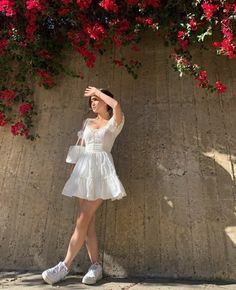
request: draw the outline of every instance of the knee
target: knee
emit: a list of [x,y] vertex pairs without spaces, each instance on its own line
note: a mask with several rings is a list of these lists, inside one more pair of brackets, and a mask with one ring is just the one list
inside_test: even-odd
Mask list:
[[92,215],[89,211],[81,211],[81,212],[78,218],[77,217],[76,225],[77,227],[82,224],[82,225],[87,226],[85,225],[89,225],[90,221],[91,221]]

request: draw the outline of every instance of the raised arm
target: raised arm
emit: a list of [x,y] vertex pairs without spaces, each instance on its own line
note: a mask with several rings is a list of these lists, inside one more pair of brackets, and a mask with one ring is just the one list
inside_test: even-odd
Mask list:
[[85,96],[90,96],[95,95],[101,99],[108,105],[113,109],[113,114],[117,124],[117,126],[119,126],[122,120],[122,116],[123,114],[122,109],[119,102],[111,97],[105,94],[95,87],[90,86],[86,88],[85,92]]

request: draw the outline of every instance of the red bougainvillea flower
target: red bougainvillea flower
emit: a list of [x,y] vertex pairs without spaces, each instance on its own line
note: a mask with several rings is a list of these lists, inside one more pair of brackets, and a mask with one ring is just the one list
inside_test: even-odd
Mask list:
[[43,84],[49,86],[47,87],[52,87],[53,85],[53,80],[51,75],[46,71],[42,69],[37,69],[36,72],[36,74],[42,78],[40,82],[40,84]]
[[217,81],[216,84],[216,88],[219,94],[224,93],[227,89],[228,88],[224,85],[223,85],[221,81]]
[[183,31],[178,31],[177,38],[179,40],[183,40],[185,36],[185,32]]
[[28,43],[27,45],[27,42],[22,41],[18,43],[20,44],[19,45],[22,47],[27,47]]
[[139,52],[140,50],[140,48],[135,44],[133,45],[132,45],[131,49],[136,52]]
[[16,123],[11,126],[11,132],[14,136],[19,135],[26,135],[24,136],[28,137],[29,131],[29,130],[26,126],[22,121],[20,121]]
[[123,61],[118,59],[114,59],[113,62],[115,65],[120,66],[118,67],[124,66],[124,62]]
[[0,99],[4,100],[7,105],[11,105],[16,96],[16,92],[13,90],[6,90],[8,89],[0,91]]
[[41,49],[37,54],[43,58],[46,59],[50,60],[48,59],[52,59],[52,57],[48,51],[47,49]]
[[3,12],[6,16],[11,17],[16,14],[14,8],[14,2],[16,1],[12,0],[1,0],[0,3],[0,12]]
[[46,71],[42,69],[38,69],[36,72],[37,72],[37,74],[43,78],[50,78],[51,77],[49,73]]
[[221,43],[221,50],[222,54],[228,55],[229,58],[232,59],[235,57],[235,53],[234,51],[235,49],[231,42],[227,39],[224,39]]
[[103,8],[108,11],[113,11],[111,12],[117,13],[118,11],[118,7],[114,0],[102,0],[99,5]]
[[190,28],[193,32],[194,31],[198,29],[198,25],[194,18],[190,18],[189,22]]
[[45,7],[40,1],[36,0],[27,0],[26,3],[26,8],[27,10],[31,10],[33,9],[38,11],[42,11]]
[[95,40],[101,40],[105,38],[107,34],[106,35],[106,30],[101,24],[97,23],[92,23],[94,24],[85,24],[84,26],[84,30],[89,36],[91,38]]
[[138,16],[135,18],[138,23],[149,26],[152,25],[153,25],[154,22],[152,18],[150,17],[144,17]]
[[189,43],[188,39],[185,39],[186,34],[185,33],[184,31],[178,31],[177,38],[178,43],[180,47],[184,50],[188,47]]
[[122,42],[120,33],[116,33],[112,36],[112,40],[116,48],[117,46],[117,48],[120,47],[122,44]]
[[83,56],[86,62],[86,66],[91,68],[95,66],[94,65],[96,60],[96,55],[88,50],[86,47],[77,47],[76,50],[79,54]]
[[232,10],[232,12],[236,12],[236,4],[228,3],[224,3],[224,7],[223,12],[226,13],[230,13]]
[[34,39],[34,35],[37,29],[37,18],[36,14],[35,14],[30,11],[26,11],[25,16],[27,18],[28,22],[26,28],[26,39],[30,42],[32,42]]
[[21,116],[27,113],[32,109],[32,105],[30,103],[24,102],[26,103],[22,103],[19,107],[19,111]]
[[197,86],[200,87],[206,88],[208,87],[208,83],[207,74],[206,70],[201,70],[198,75],[195,79],[197,82]]
[[201,6],[203,10],[205,16],[207,20],[211,20],[211,18],[212,18],[214,14],[217,10],[219,6],[215,4],[211,4],[207,2],[204,2]]
[[231,27],[231,23],[228,17],[226,17],[222,19],[221,24],[221,30],[225,38],[226,38],[230,41],[234,40],[233,39],[233,35]]
[[227,56],[231,59],[235,57],[235,46],[234,35],[232,30],[232,26],[231,22],[228,17],[224,17],[221,22],[221,30],[223,34],[224,38],[222,42],[221,43],[221,53],[225,55],[229,55]]
[[220,42],[216,42],[216,41],[212,43],[212,46],[215,48],[219,48],[221,44]]
[[88,47],[90,43],[89,37],[88,39],[86,32],[85,34],[83,30],[82,32],[69,32],[68,31],[67,36],[69,40],[72,44],[72,45],[75,49],[78,45],[80,47],[81,45],[85,47]]
[[127,31],[130,27],[130,24],[128,20],[127,19],[119,20],[116,19],[115,21],[111,21],[109,22],[109,26],[115,29],[116,32],[121,32],[119,33]]
[[188,47],[189,43],[189,41],[190,40],[186,39],[179,42],[180,47],[184,50]]
[[83,10],[88,9],[91,4],[92,0],[77,0],[76,2],[80,9]]
[[5,126],[7,122],[6,121],[6,117],[4,113],[0,112],[0,126]]

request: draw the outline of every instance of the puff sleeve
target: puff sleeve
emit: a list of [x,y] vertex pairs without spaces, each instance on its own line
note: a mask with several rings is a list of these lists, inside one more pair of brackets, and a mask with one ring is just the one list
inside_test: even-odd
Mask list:
[[114,133],[115,136],[117,136],[121,131],[124,125],[125,120],[125,116],[123,112],[122,117],[122,119],[121,123],[117,126],[116,120],[114,114],[113,115],[110,120],[110,124],[109,128],[112,133]]

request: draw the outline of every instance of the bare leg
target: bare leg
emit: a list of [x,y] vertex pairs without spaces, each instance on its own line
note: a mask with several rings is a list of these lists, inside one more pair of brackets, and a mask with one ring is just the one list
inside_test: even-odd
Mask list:
[[88,253],[89,256],[92,264],[96,262],[100,262],[97,260],[99,259],[98,254],[98,246],[96,230],[96,216],[94,215],[89,226],[89,228],[87,233],[86,242],[86,246]]
[[98,199],[94,201],[84,200],[82,204],[81,205],[80,213],[77,218],[75,229],[70,241],[66,256],[64,260],[65,265],[69,268],[72,263],[73,260],[79,251],[83,244],[86,238],[88,230],[89,225],[95,213],[98,208],[102,203],[103,199]]
[[[85,242],[86,244],[87,251],[91,262],[92,264],[96,262],[98,262],[99,257],[98,256],[98,246],[96,230],[96,213],[95,213],[92,218],[89,224],[89,225]],[[80,199],[80,207],[82,207],[84,200],[82,199]]]

